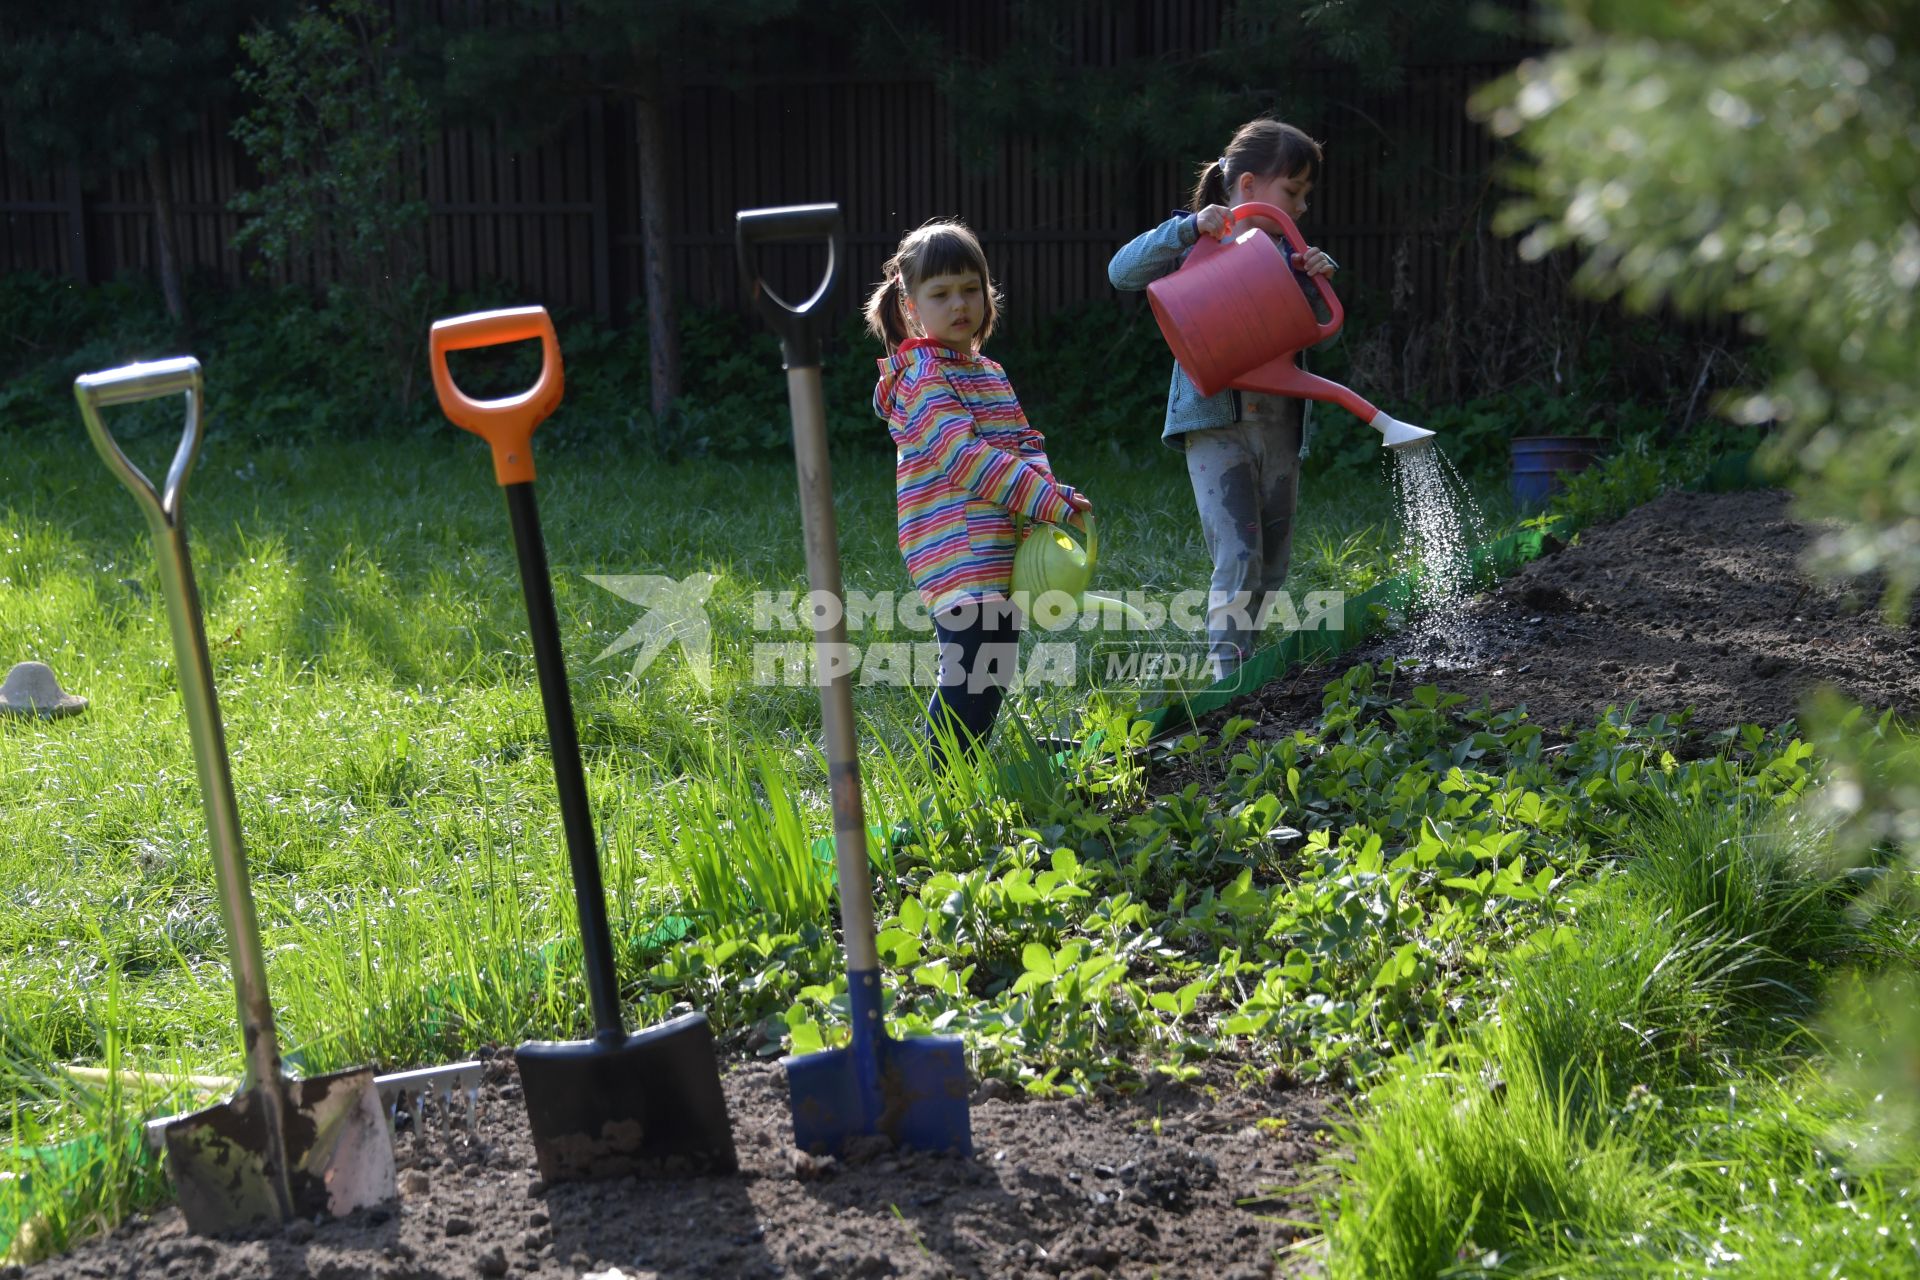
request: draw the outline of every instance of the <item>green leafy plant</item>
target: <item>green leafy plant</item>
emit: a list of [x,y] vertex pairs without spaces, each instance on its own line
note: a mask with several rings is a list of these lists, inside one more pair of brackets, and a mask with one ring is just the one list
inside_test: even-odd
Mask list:
[[234,197],[232,207],[245,218],[234,242],[284,272],[310,256],[332,262],[337,273],[327,314],[340,321],[332,340],[362,345],[403,412],[418,393],[420,343],[436,297],[425,270],[426,202],[416,177],[434,122],[424,97],[402,71],[387,15],[365,0],[333,0],[326,8],[306,7],[282,29],[266,28],[240,38],[248,61],[237,79],[252,104],[232,130],[261,175],[259,185]]

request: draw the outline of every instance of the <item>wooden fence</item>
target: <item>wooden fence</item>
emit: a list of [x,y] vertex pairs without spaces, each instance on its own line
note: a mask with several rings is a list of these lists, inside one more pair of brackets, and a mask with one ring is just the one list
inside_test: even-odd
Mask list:
[[[953,113],[932,82],[860,70],[840,48],[798,48],[788,69],[759,67],[742,88],[720,80],[685,86],[671,111],[671,190],[640,191],[630,103],[595,101],[539,147],[512,149],[490,128],[444,127],[425,158],[429,269],[455,289],[502,281],[521,297],[622,319],[642,296],[639,213],[644,199],[668,201],[673,273],[681,298],[695,305],[739,305],[730,220],[738,207],[837,199],[846,211],[852,274],[836,305],[850,308],[903,231],[934,215],[961,215],[981,232],[1016,319],[1111,295],[1104,267],[1115,248],[1184,203],[1198,155],[1186,162],[1043,171],[1030,144],[1010,144],[989,173],[967,171],[952,144]],[[1327,161],[1306,229],[1343,262],[1344,280],[1394,294],[1396,312],[1434,317],[1469,291],[1501,290],[1522,267],[1507,248],[1485,255],[1469,279],[1459,270],[1462,240],[1484,236],[1496,146],[1464,111],[1471,90],[1509,69],[1509,61],[1409,67],[1395,92],[1362,93],[1340,69],[1307,70],[1283,97],[1315,104],[1298,122],[1325,141]],[[151,270],[156,252],[144,178],[137,170],[88,181],[79,168],[29,174],[6,162],[0,137],[0,272],[35,270],[92,282]],[[187,271],[231,282],[245,277],[228,201],[249,182],[248,165],[220,119],[210,119],[171,156],[182,254]],[[1194,49],[1219,30],[1221,0],[1143,0],[1130,15],[1087,20],[1074,34],[1083,61],[1119,60],[1139,49]],[[972,5],[956,32],[983,51],[1008,37],[1006,5]],[[776,266],[775,284],[795,285],[807,267],[795,257]],[[325,275],[312,265],[291,275],[309,281]]]

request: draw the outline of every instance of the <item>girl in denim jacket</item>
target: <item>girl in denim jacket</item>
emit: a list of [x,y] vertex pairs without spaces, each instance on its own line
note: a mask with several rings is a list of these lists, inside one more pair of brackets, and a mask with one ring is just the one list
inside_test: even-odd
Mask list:
[[[1213,567],[1209,591],[1208,632],[1211,663],[1217,679],[1233,673],[1249,655],[1289,567],[1301,458],[1305,451],[1305,402],[1292,398],[1228,390],[1203,398],[1176,362],[1173,369],[1163,440],[1183,450]],[[1252,201],[1276,205],[1299,222],[1323,160],[1320,146],[1298,128],[1269,118],[1243,124],[1221,156],[1201,169],[1189,209],[1129,242],[1113,258],[1108,272],[1114,287],[1135,292],[1178,268],[1200,235],[1222,236],[1228,227],[1227,210]],[[1324,251],[1310,248],[1306,255],[1293,255],[1293,267],[1309,275],[1332,275],[1336,265]]]

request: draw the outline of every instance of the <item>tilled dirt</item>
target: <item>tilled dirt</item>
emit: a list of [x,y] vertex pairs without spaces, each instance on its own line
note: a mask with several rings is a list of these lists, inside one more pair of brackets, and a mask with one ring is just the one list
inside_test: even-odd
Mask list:
[[31,1280],[132,1277],[220,1280],[310,1276],[325,1280],[528,1276],[624,1278],[843,1277],[1197,1277],[1232,1280],[1298,1272],[1308,1260],[1283,1251],[1313,1215],[1311,1197],[1299,1190],[1321,1158],[1332,1097],[1306,1088],[1237,1084],[1223,1066],[1193,1084],[1163,1081],[1128,1098],[1028,1101],[996,1080],[981,1087],[971,1111],[976,1152],[970,1159],[874,1148],[840,1161],[809,1158],[793,1150],[785,1077],[776,1063],[746,1063],[733,1068],[724,1082],[742,1169],[737,1175],[548,1185],[540,1183],[510,1055],[494,1058],[473,1133],[435,1118],[397,1138],[402,1198],[391,1207],[238,1240],[189,1236],[176,1209],[141,1219],[24,1272]]
[[1727,494],[1671,493],[1532,562],[1492,591],[1465,603],[1444,631],[1412,629],[1371,640],[1329,666],[1302,670],[1238,700],[1207,723],[1236,715],[1260,720],[1259,737],[1312,726],[1318,715],[1326,682],[1355,663],[1413,659],[1421,664],[1397,676],[1403,689],[1425,683],[1504,710],[1524,706],[1531,720],[1550,731],[1594,723],[1612,706],[1640,721],[1693,708],[1690,730],[1701,733],[1751,722],[1770,728],[1799,715],[1810,692],[1825,686],[1870,709],[1920,713],[1920,631],[1884,624],[1873,584],[1831,585],[1812,576],[1801,562],[1820,530],[1794,519],[1783,491],[1751,491]]
[[[1221,1064],[1195,1084],[1162,1083],[1138,1096],[1031,1102],[990,1081],[975,1098],[973,1158],[871,1150],[845,1161],[819,1162],[794,1152],[783,1075],[770,1063],[738,1063],[725,1081],[742,1168],[736,1176],[546,1186],[539,1182],[510,1056],[495,1058],[474,1135],[433,1123],[400,1137],[402,1196],[391,1208],[237,1241],[191,1238],[175,1210],[139,1220],[25,1272],[33,1280],[130,1276],[230,1280],[257,1277],[661,1277],[1199,1277],[1222,1280],[1311,1270],[1309,1255],[1285,1252],[1314,1210],[1301,1186],[1314,1176],[1338,1097],[1301,1087],[1250,1086]],[[1669,495],[1534,562],[1492,592],[1466,603],[1445,635],[1398,632],[1367,643],[1332,666],[1299,672],[1209,717],[1252,716],[1264,738],[1316,723],[1326,681],[1355,662],[1416,657],[1425,665],[1397,678],[1526,712],[1551,732],[1592,722],[1616,706],[1641,719],[1693,708],[1693,730],[1786,722],[1821,684],[1874,709],[1920,712],[1920,633],[1880,622],[1873,589],[1820,584],[1799,563],[1818,532],[1792,518],[1783,492]],[[1154,789],[1178,783],[1163,771]]]

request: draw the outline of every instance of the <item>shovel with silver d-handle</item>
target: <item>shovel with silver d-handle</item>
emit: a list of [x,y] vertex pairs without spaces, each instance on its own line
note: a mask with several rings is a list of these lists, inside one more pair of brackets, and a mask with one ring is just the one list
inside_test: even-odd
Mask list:
[[[882,1134],[903,1147],[971,1154],[968,1078],[962,1042],[956,1037],[890,1038],[885,1034],[869,862],[849,675],[834,668],[829,656],[846,651],[844,610],[834,612],[832,625],[816,622],[816,678],[820,691],[834,830],[835,857],[848,971],[851,1029],[849,1046],[785,1059],[796,1145],[806,1151],[837,1153],[855,1136]],[[754,301],[781,339],[789,392],[810,590],[843,599],[820,367],[820,312],[835,286],[845,249],[839,206],[824,204],[742,211],[736,215],[736,242],[742,273]],[[795,307],[778,298],[759,277],[751,252],[757,245],[779,241],[827,242],[826,277],[806,302]]]
[[[182,1210],[192,1231],[211,1235],[298,1217],[337,1216],[396,1197],[392,1144],[370,1067],[293,1081],[283,1071],[229,764],[184,522],[183,492],[202,440],[203,379],[198,360],[183,357],[81,375],[74,390],[89,435],[107,465],[136,497],[153,535],[213,857],[215,875],[236,989],[246,1068],[243,1085],[230,1101],[170,1120],[163,1127],[168,1164]],[[101,418],[101,409],[176,394],[186,396],[185,430],[161,490],[125,455]]]
[[[438,320],[430,334],[431,373],[442,410],[453,423],[482,437],[491,445],[496,478],[506,494],[549,738],[596,1035],[586,1042],[531,1042],[518,1047],[516,1058],[540,1173],[547,1181],[733,1171],[737,1165],[713,1035],[705,1012],[692,1012],[630,1035],[624,1029],[600,868],[542,534],[533,492],[532,432],[558,406],[563,394],[563,371],[555,329],[544,307],[524,307]],[[533,387],[513,397],[478,402],[454,384],[446,362],[449,352],[535,339],[542,344],[542,369]]]

